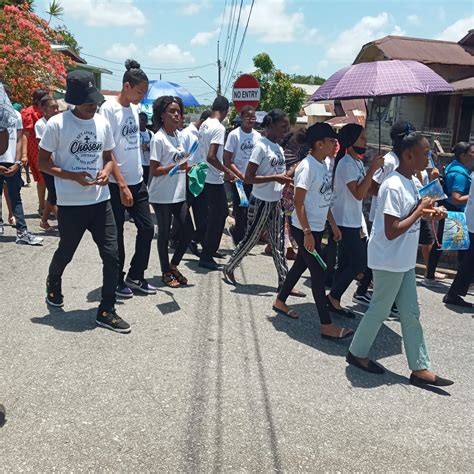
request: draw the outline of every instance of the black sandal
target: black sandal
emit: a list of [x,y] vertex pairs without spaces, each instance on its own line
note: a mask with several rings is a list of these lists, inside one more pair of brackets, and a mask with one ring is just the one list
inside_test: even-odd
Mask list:
[[330,312],[338,315],[346,317],[350,319],[355,319],[355,317],[356,317],[354,313],[348,310],[344,309],[338,309],[334,307],[334,306],[329,299],[330,298],[326,298],[327,302],[327,305]]
[[349,330],[345,335],[344,332],[349,328],[341,328],[341,330],[339,334],[339,336],[334,336],[328,335],[321,333],[321,338],[333,341],[343,340],[347,338],[351,337],[355,334],[353,330]]

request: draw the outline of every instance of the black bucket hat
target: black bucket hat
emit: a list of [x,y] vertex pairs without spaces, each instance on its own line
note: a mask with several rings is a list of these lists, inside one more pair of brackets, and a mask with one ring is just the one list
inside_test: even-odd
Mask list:
[[103,95],[98,90],[95,85],[94,77],[92,73],[85,71],[77,70],[69,73],[66,79],[67,86],[66,91],[65,101],[70,104],[74,105],[93,104],[101,104],[105,99]]

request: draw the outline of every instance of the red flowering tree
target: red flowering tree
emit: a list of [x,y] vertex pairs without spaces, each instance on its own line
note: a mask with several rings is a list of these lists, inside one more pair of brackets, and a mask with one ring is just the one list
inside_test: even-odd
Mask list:
[[11,86],[13,94],[12,99],[20,103],[24,106],[30,105],[33,90],[40,88],[51,90],[57,87],[64,87],[67,70],[74,66],[73,62],[62,53],[53,51],[50,44],[61,44],[64,38],[48,26],[47,22],[31,11],[27,3],[20,7],[6,5],[0,13],[0,78]]

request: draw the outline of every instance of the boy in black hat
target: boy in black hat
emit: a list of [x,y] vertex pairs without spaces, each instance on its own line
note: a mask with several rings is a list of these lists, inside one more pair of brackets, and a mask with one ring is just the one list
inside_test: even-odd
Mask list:
[[67,78],[66,102],[75,105],[74,109],[52,117],[49,121],[40,143],[39,164],[41,170],[54,176],[57,193],[58,219],[60,242],[51,262],[47,282],[47,303],[52,306],[63,307],[63,296],[61,290],[61,278],[66,266],[71,260],[86,230],[90,232],[98,248],[103,264],[103,278],[102,297],[97,314],[96,323],[116,332],[127,333],[131,330],[129,325],[115,313],[115,292],[119,271],[117,240],[117,231],[111,206],[108,184],[113,168],[111,151],[115,146],[111,129],[106,119],[96,113],[97,107],[105,99],[95,87],[93,75],[85,71],[72,71]]

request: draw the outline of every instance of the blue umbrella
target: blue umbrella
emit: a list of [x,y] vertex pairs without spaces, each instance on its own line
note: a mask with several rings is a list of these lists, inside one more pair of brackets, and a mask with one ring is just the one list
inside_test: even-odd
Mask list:
[[184,106],[200,106],[199,102],[196,99],[187,89],[175,83],[158,80],[151,80],[149,84],[148,90],[141,104],[151,104],[158,98],[164,96],[173,96],[180,97],[183,101]]

